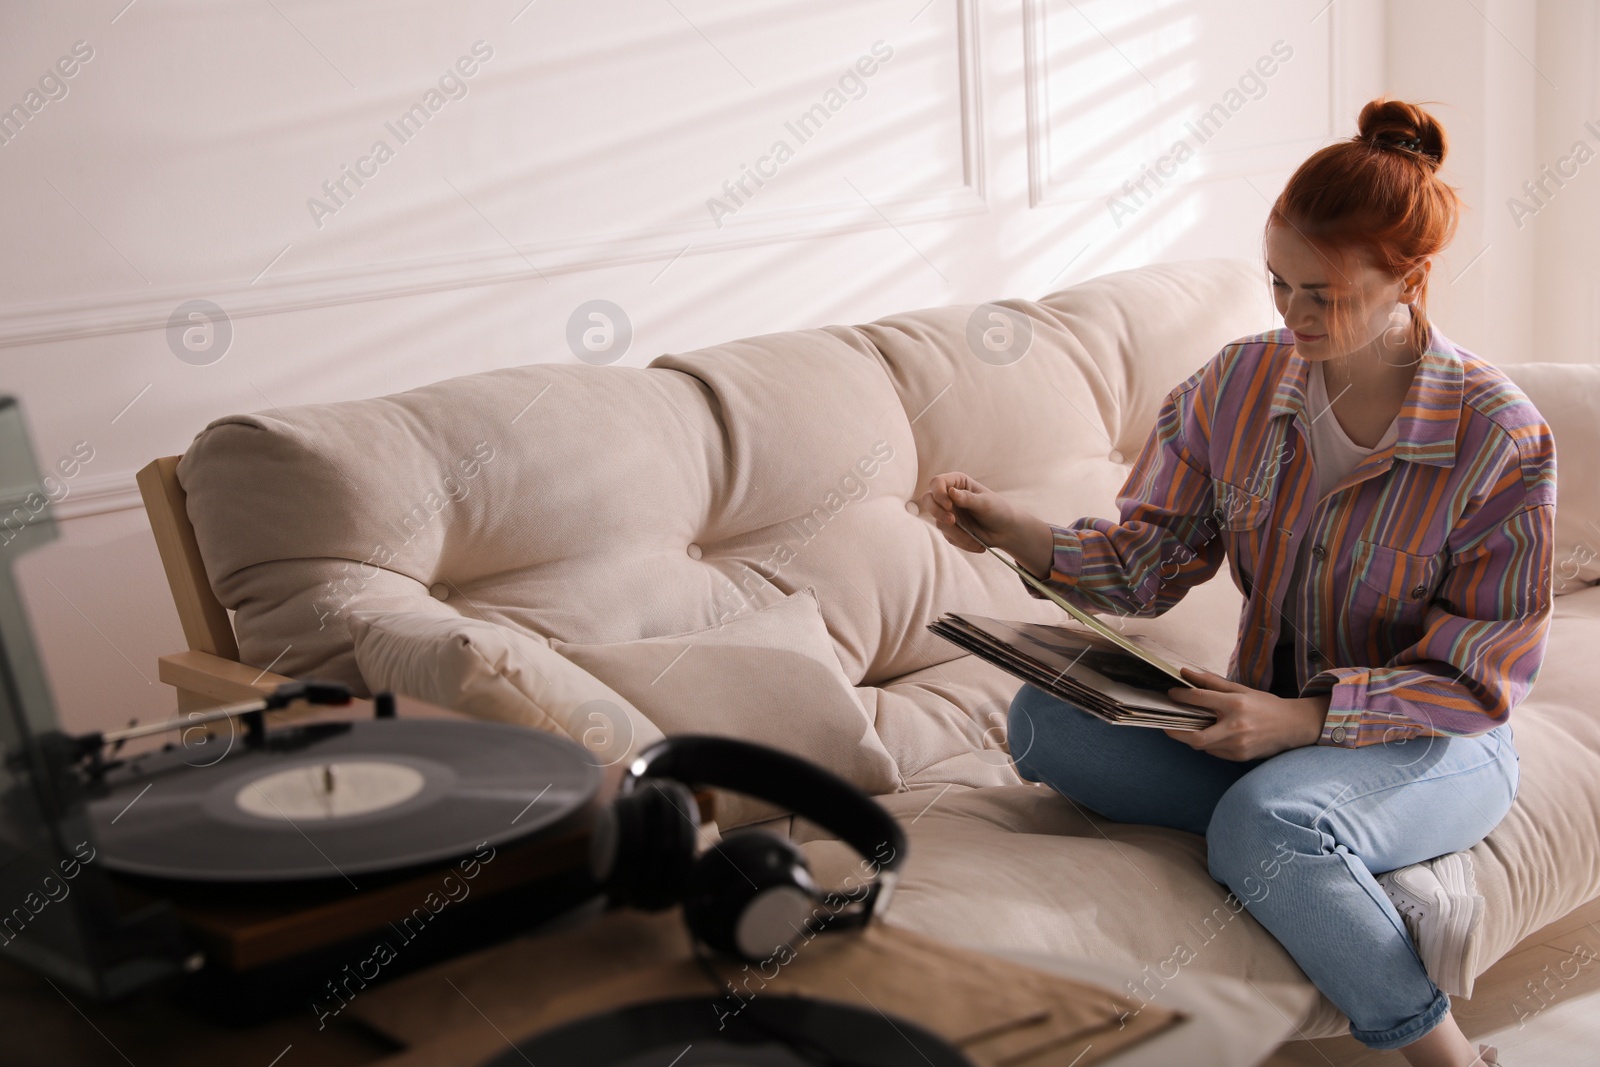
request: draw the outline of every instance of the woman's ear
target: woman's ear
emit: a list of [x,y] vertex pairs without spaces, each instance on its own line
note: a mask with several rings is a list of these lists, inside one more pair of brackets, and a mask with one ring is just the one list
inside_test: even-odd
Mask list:
[[1408,304],[1416,300],[1431,270],[1432,262],[1431,258],[1424,261],[1402,280],[1402,290],[1400,299]]

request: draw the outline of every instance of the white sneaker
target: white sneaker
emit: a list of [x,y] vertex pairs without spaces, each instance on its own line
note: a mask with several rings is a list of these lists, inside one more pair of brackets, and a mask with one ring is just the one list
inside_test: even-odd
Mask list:
[[1486,900],[1476,891],[1473,863],[1469,852],[1457,852],[1389,872],[1377,879],[1403,919],[1431,979],[1448,995],[1469,998],[1478,968],[1479,933]]

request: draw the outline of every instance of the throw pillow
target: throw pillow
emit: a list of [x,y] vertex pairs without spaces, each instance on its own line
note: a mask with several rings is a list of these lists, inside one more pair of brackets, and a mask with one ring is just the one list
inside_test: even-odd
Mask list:
[[567,736],[583,745],[601,767],[623,762],[663,737],[660,731],[617,693],[550,649],[543,639],[490,622],[455,615],[412,611],[356,612],[348,616],[357,665],[371,692],[387,689],[481,719],[521,724]]
[[[807,587],[767,607],[699,631],[611,644],[584,644],[553,640],[550,647],[615,690],[667,735],[686,732],[717,734],[753,741],[795,754],[822,766],[874,796],[903,789],[897,767],[841,665],[812,590]],[[720,790],[717,797],[718,825],[721,830],[784,814],[784,808]]]

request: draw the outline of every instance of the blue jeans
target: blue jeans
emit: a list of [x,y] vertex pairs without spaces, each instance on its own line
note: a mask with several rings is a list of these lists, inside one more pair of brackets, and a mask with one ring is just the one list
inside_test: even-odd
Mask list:
[[1502,820],[1517,793],[1518,763],[1509,723],[1476,737],[1422,737],[1350,749],[1313,745],[1250,761],[1230,761],[1197,751],[1155,729],[1111,725],[1027,683],[1011,701],[1008,724],[1011,756],[1021,777],[1048,785],[1073,802],[1115,821],[1164,826],[1206,835],[1209,870],[1284,947],[1311,981],[1351,1020],[1351,1035],[1371,1048],[1394,1049],[1422,1037],[1447,1015],[1450,1000],[1429,978],[1403,922],[1375,876],[1400,867],[1472,847]]

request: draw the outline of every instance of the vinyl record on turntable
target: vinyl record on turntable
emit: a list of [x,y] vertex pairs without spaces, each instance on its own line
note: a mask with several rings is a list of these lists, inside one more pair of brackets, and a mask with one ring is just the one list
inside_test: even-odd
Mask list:
[[853,1005],[798,996],[758,996],[731,1012],[725,996],[693,996],[644,1002],[583,1017],[524,1040],[480,1067],[524,1067],[528,1064],[585,1064],[599,1067],[749,1067],[819,1067],[846,1064],[856,1067],[974,1067],[970,1058],[938,1036],[911,1021]]
[[226,757],[199,767],[193,750],[174,749],[132,759],[105,795],[90,802],[88,816],[105,868],[144,877],[211,882],[285,882],[394,871],[469,855],[483,843],[496,846],[539,833],[573,814],[597,794],[603,775],[574,741],[540,731],[502,723],[388,719],[284,728],[269,732],[261,745],[236,742]]

